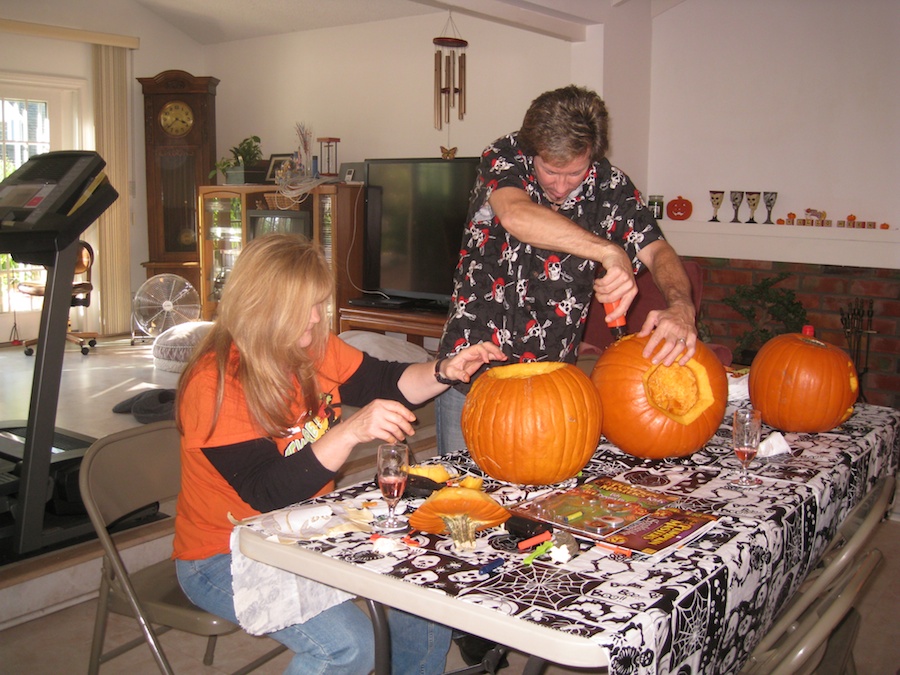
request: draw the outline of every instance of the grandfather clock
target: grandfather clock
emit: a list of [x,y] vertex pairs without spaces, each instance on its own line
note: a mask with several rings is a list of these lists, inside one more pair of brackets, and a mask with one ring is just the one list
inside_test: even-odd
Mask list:
[[173,273],[184,277],[199,290],[200,286],[199,252],[197,239],[198,225],[198,204],[197,187],[209,183],[208,176],[216,161],[215,93],[219,80],[213,77],[195,77],[182,70],[169,70],[149,78],[138,78],[143,90],[144,105],[149,254],[149,261],[144,263],[148,277],[163,273]]

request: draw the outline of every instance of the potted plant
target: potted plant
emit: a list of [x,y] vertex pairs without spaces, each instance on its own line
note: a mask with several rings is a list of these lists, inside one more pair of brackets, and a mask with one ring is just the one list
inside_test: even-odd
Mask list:
[[790,275],[786,271],[764,279],[755,284],[737,287],[731,294],[723,298],[723,302],[747,320],[752,327],[737,337],[736,363],[750,364],[759,348],[774,336],[784,333],[800,332],[806,321],[806,310],[798,300],[793,290],[774,287]]
[[263,157],[259,137],[254,135],[242,140],[238,145],[231,148],[231,157],[222,157],[215,165],[208,177],[213,180],[218,172],[222,172],[226,179],[226,184],[240,184],[252,182],[261,182],[265,174],[265,169],[258,166]]

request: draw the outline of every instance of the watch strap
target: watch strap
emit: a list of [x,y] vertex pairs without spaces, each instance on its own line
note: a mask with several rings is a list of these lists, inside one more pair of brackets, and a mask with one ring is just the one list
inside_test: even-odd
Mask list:
[[434,373],[435,378],[440,384],[447,385],[454,385],[459,383],[459,380],[454,380],[444,377],[440,371],[441,365],[448,359],[445,357],[440,359],[435,362]]

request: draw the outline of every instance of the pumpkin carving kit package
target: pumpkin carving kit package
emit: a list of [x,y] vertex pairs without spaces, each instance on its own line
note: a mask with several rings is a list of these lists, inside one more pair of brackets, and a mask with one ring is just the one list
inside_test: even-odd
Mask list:
[[600,477],[569,487],[556,489],[510,508],[513,516],[538,521],[614,548],[641,552],[652,555],[665,552],[697,535],[717,519],[714,515],[686,510],[672,506],[679,498],[606,477]]

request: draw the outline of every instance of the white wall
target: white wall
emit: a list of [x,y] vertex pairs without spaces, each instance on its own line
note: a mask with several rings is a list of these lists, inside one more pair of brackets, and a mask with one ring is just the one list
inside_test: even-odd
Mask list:
[[[602,89],[602,29],[592,30],[588,42],[576,45],[458,14],[453,17],[461,35],[468,40],[468,112],[465,121],[454,120],[440,132],[433,128],[433,38],[441,32],[447,17],[443,12],[412,18],[204,46],[156,18],[133,0],[116,0],[114,13],[108,0],[0,0],[0,16],[9,19],[140,37],[141,46],[132,56],[133,217],[132,228],[132,291],[147,277],[140,263],[148,259],[143,141],[143,99],[137,77],[153,76],[166,69],[182,69],[199,76],[214,76],[222,80],[217,91],[217,149],[220,157],[247,135],[259,135],[265,155],[294,151],[296,145],[295,122],[308,123],[316,136],[339,136],[338,162],[359,161],[369,157],[435,156],[442,146],[457,147],[459,156],[478,154],[491,140],[518,127],[527,105],[541,92],[573,82]],[[54,74],[63,72],[90,78],[90,51],[84,46],[1,34],[0,59],[3,69]],[[573,65],[573,52],[585,56]]]
[[[807,207],[826,211],[835,221],[853,213],[861,219],[900,225],[897,189],[900,182],[900,6],[896,0],[753,0],[686,0],[653,20],[653,34],[649,193],[663,194],[667,200],[682,194],[694,203],[694,218],[707,221],[712,215],[708,190],[726,190],[726,199],[719,220],[732,220],[727,191],[769,190],[779,192],[775,213],[782,218],[789,210],[801,215]],[[746,222],[750,212],[744,203],[740,218]],[[760,223],[765,217],[764,208],[756,216]]]
[[[475,155],[494,137],[517,128],[530,101],[544,90],[574,82],[595,88],[606,97],[612,120],[612,160],[630,174],[645,194],[684,195],[693,201],[697,219],[709,219],[708,189],[779,190],[778,213],[814,207],[841,219],[849,213],[899,226],[894,190],[900,182],[900,90],[895,81],[900,68],[900,4],[894,0],[790,0],[682,0],[650,20],[651,0],[630,0],[610,8],[605,25],[589,28],[587,43],[570,44],[459,14],[453,16],[461,35],[470,42],[468,116],[439,132],[432,127],[432,38],[444,28],[444,13],[204,47],[152,15],[133,0],[117,0],[114,13],[108,0],[0,0],[0,17],[136,36],[142,41],[132,60],[135,79],[173,68],[220,78],[217,106],[219,156],[247,135],[260,135],[265,154],[289,152],[295,147],[294,123],[308,122],[316,135],[340,137],[338,161],[358,161],[368,157],[437,155],[440,146],[458,146],[460,155]],[[0,44],[0,69],[89,77],[89,60],[82,48],[53,41],[26,42],[3,33]],[[139,83],[133,81],[132,111],[134,192],[132,234],[133,290],[146,278],[140,263],[147,259],[142,103]]]
[[610,161],[627,173],[638,188],[646,192],[648,169],[648,138],[651,92],[650,78],[651,32],[650,2],[631,1],[619,5],[609,13],[604,29],[604,66],[603,94],[610,116]]
[[467,115],[462,123],[451,110],[451,122],[438,132],[433,125],[433,37],[439,34],[447,18],[439,14],[213,45],[208,49],[214,75],[222,79],[217,95],[219,155],[248,135],[260,135],[265,155],[296,150],[295,122],[303,122],[312,127],[314,136],[339,137],[338,161],[361,161],[366,158],[439,156],[440,146],[457,147],[459,155],[475,155],[498,136],[518,128],[527,105],[542,91],[570,83],[570,44],[465,16],[453,16],[460,33],[470,43],[467,52]]
[[[132,52],[130,63],[133,76],[152,75],[168,69],[181,69],[201,74],[206,68],[206,55],[201,46],[148,11],[132,0],[117,0],[113,12],[109,0],[0,0],[0,16],[6,19],[137,37],[141,39],[141,48]],[[75,42],[43,39],[0,33],[0,69],[28,73],[85,78],[90,81],[92,68],[90,45]],[[143,100],[140,84],[132,78],[130,121],[131,137],[131,180],[129,185],[115,187],[121,193],[129,190],[132,195],[132,218],[130,223],[131,261],[131,287],[134,292],[147,277],[146,271],[140,264],[149,258],[148,248],[143,119]],[[88,115],[92,115],[91,89],[84,102]],[[28,331],[28,337],[37,331]]]

